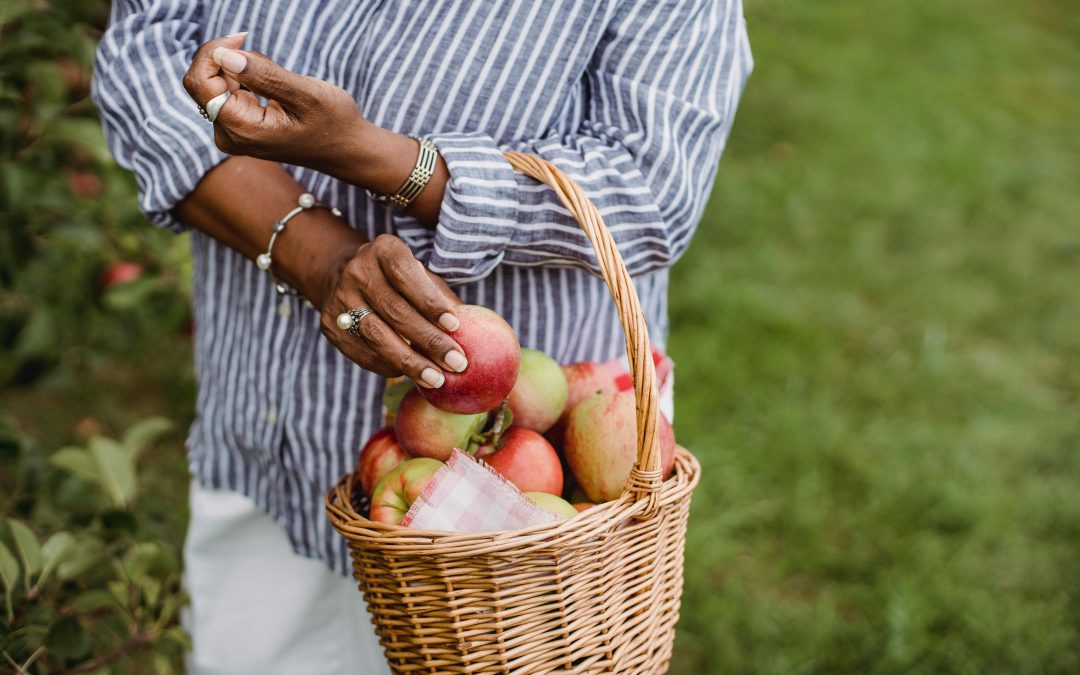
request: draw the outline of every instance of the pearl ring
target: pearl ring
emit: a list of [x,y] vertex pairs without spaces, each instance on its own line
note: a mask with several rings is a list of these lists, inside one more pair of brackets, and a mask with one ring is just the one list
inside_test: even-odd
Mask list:
[[339,315],[336,319],[336,323],[339,328],[356,337],[360,337],[359,330],[359,326],[362,319],[373,312],[370,308],[362,307],[363,308],[352,309]]

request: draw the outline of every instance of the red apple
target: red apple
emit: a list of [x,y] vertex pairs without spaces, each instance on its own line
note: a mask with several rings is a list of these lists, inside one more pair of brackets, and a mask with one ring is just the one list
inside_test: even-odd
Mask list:
[[481,430],[487,420],[487,413],[466,415],[447,412],[434,406],[422,394],[427,390],[413,388],[402,399],[393,422],[397,440],[404,450],[414,457],[427,457],[443,461],[449,458],[454,448],[466,449],[473,435]]
[[107,290],[116,285],[130,282],[139,278],[143,272],[143,267],[137,263],[129,262],[118,262],[110,265],[106,268],[101,277],[100,283],[103,290]]
[[549,356],[538,350],[526,348],[521,350],[520,368],[517,380],[508,398],[508,404],[513,416],[512,426],[527,428],[543,434],[557,421],[564,411],[567,395],[567,381],[560,366]]
[[385,475],[409,458],[409,454],[405,452],[397,442],[393,429],[389,427],[384,427],[376,432],[363,447],[359,455],[356,469],[363,492],[370,496],[374,488]]
[[553,447],[539,434],[531,430],[513,426],[503,434],[496,449],[492,452],[483,456],[483,460],[523,492],[541,492],[557,495],[561,494],[563,486],[563,474],[559,458]]
[[[573,475],[592,502],[604,502],[616,499],[621,495],[636,457],[636,406],[633,392],[594,395],[584,400],[571,412],[566,429],[564,452]],[[675,441],[673,430],[664,416],[659,414],[659,432],[661,455],[661,466],[665,479],[673,469]]]
[[568,394],[564,410],[567,415],[583,400],[598,393],[615,393],[617,388],[614,374],[606,367],[595,362],[587,361],[562,366],[568,387]]
[[376,486],[372,494],[369,519],[373,521],[399,524],[407,513],[412,504],[422,493],[428,482],[444,464],[436,460],[428,458],[414,458],[405,461],[386,475]]
[[618,391],[615,376],[609,369],[598,363],[590,361],[586,361],[571,364],[563,365],[562,369],[567,381],[568,393],[562,416],[551,428],[546,435],[549,441],[561,450],[564,439],[566,421],[571,411],[583,400],[598,393],[614,393]]
[[526,492],[525,495],[538,506],[547,511],[553,513],[563,519],[570,519],[577,515],[578,511],[574,506],[557,496],[548,493],[540,492]]
[[102,192],[103,186],[101,179],[96,173],[72,168],[68,168],[67,172],[69,180],[69,186],[73,194],[82,198],[92,198],[97,196]]
[[462,373],[445,372],[445,382],[441,387],[433,389],[424,388],[420,390],[424,397],[439,409],[452,413],[471,414],[489,411],[497,407],[510,393],[517,379],[520,363],[520,347],[514,331],[504,319],[488,308],[474,305],[461,305],[454,311],[460,323],[458,329],[448,334],[463,348],[468,364]]

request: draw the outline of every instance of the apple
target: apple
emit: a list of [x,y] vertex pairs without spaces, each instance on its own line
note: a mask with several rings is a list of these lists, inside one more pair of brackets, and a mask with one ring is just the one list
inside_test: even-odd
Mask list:
[[502,434],[493,451],[482,456],[483,461],[524,492],[541,492],[557,495],[561,494],[563,487],[563,474],[559,457],[552,446],[539,434],[531,430],[519,427],[512,427]]
[[557,496],[548,493],[540,492],[524,492],[525,495],[538,506],[558,516],[562,519],[570,519],[577,515],[578,511],[574,506]]
[[372,494],[369,520],[395,524],[400,524],[412,504],[423,492],[428,482],[441,467],[445,466],[442,462],[428,458],[415,458],[407,460],[391,471],[375,486]]
[[449,334],[464,351],[468,364],[462,373],[445,372],[445,383],[439,388],[420,390],[423,396],[440,410],[460,414],[474,414],[494,410],[510,393],[518,377],[521,353],[517,337],[510,325],[496,313],[488,308],[474,305],[461,305],[454,311],[461,325]]
[[590,361],[585,361],[561,366],[567,382],[567,397],[561,417],[549,430],[546,436],[551,443],[561,450],[564,440],[566,421],[571,411],[583,400],[598,393],[614,393],[618,391],[615,375],[606,367],[598,363]]
[[72,193],[81,198],[92,198],[97,196],[103,191],[103,185],[101,179],[96,173],[72,168],[68,168],[67,171],[69,182],[69,186]]
[[598,393],[614,393],[618,391],[614,374],[606,367],[598,363],[590,361],[585,361],[562,366],[568,387],[568,394],[564,410],[567,415],[583,400]]
[[[573,475],[590,500],[599,503],[616,499],[621,495],[636,457],[636,403],[632,392],[597,394],[582,401],[572,411],[567,422],[564,452]],[[674,461],[675,440],[673,430],[664,416],[659,414],[659,432],[661,455],[661,466],[664,478],[670,475]]]
[[448,460],[454,448],[466,450],[473,435],[481,431],[488,418],[487,412],[476,414],[457,414],[437,408],[424,397],[422,389],[414,387],[402,399],[394,419],[394,428],[397,441],[406,452],[415,457],[427,457],[442,461]]
[[596,506],[596,504],[591,502],[576,502],[572,504],[578,512],[582,512]]
[[376,432],[363,447],[359,454],[356,470],[362,488],[365,494],[370,496],[374,488],[385,475],[409,458],[409,454],[398,444],[393,429],[389,427],[384,427]]
[[512,425],[543,433],[555,423],[564,412],[568,392],[567,381],[562,369],[551,357],[538,350],[525,348],[521,350],[520,368],[517,380],[508,397],[508,404],[513,416]]
[[140,264],[131,262],[118,262],[110,265],[106,268],[101,277],[100,283],[103,290],[107,290],[114,286],[139,279],[144,269]]

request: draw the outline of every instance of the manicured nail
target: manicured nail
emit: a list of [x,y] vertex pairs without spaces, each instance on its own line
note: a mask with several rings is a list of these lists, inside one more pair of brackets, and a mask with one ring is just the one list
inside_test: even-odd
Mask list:
[[458,329],[460,325],[460,323],[456,316],[450,313],[445,313],[440,316],[439,321],[440,325],[446,330],[452,332]]
[[460,352],[456,350],[451,350],[445,357],[445,362],[450,368],[456,372],[461,372],[465,370],[468,364],[466,357]]
[[218,47],[214,53],[214,60],[223,68],[233,73],[242,73],[246,67],[247,63],[247,58],[243,53],[223,47]]
[[445,380],[445,378],[441,372],[431,368],[425,368],[421,374],[421,379],[432,388],[438,388],[442,386]]
[[241,31],[243,32],[238,32],[227,35],[226,38],[237,37],[246,37],[249,33],[249,31]]

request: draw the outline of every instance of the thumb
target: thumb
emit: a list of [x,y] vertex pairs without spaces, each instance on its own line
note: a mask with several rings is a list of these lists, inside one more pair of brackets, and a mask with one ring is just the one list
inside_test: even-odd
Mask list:
[[262,54],[221,47],[213,53],[214,60],[224,70],[225,74],[254,93],[267,99],[273,100],[287,108],[292,103],[302,101],[306,86],[306,78],[283,68]]

